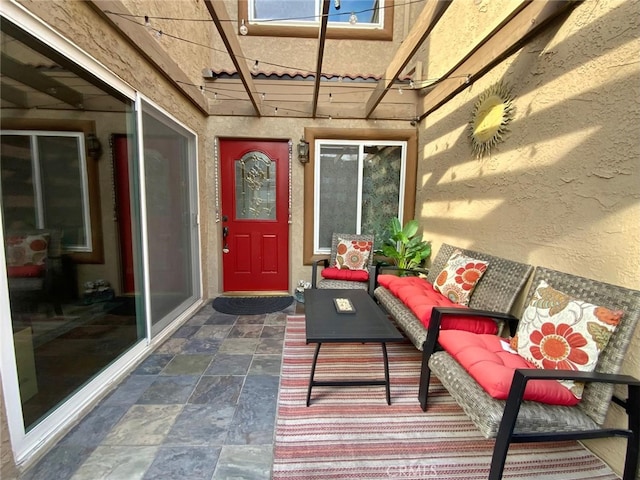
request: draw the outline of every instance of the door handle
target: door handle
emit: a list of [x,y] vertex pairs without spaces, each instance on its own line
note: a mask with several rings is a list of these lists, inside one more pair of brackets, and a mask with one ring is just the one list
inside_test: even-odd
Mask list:
[[223,244],[223,253],[225,254],[229,253],[229,249],[226,240],[225,240],[229,233],[229,228],[225,226],[222,229]]

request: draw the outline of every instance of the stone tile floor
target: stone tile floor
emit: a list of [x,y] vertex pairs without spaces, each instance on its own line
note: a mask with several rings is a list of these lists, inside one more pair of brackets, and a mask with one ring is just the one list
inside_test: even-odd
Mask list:
[[286,316],[295,313],[296,302],[283,311],[265,315],[235,316],[215,312],[209,304],[195,314],[168,339],[153,352],[44,457],[19,478],[23,480],[163,480],[222,480],[237,479],[258,480],[270,478],[280,371]]

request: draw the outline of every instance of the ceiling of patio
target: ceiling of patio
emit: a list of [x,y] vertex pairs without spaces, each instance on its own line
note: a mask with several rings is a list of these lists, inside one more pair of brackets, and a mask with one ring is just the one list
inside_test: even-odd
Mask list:
[[[323,16],[318,32],[315,53],[315,72],[292,71],[286,72],[252,71],[238,39],[237,21],[229,17],[223,1],[203,0],[235,69],[229,71],[203,68],[203,85],[197,86],[156,43],[150,35],[141,36],[131,22],[105,12],[116,9],[126,11],[125,5],[113,0],[93,0],[89,3],[102,17],[116,28],[134,45],[196,106],[207,115],[310,118],[382,119],[419,121],[521,46],[529,36],[575,4],[571,1],[516,1],[498,26],[482,38],[460,58],[452,62],[453,67],[443,76],[430,83],[414,82],[415,55],[450,5],[450,0],[428,0],[419,15],[413,19],[407,34],[384,71],[375,75],[338,77],[323,73],[323,61],[327,31],[327,15]],[[123,104],[110,98],[94,86],[95,80],[61,56],[52,60],[36,48],[27,48],[12,35],[2,34],[1,90],[2,108],[41,108],[95,111],[122,110]],[[331,0],[322,0],[323,12],[328,11]]]

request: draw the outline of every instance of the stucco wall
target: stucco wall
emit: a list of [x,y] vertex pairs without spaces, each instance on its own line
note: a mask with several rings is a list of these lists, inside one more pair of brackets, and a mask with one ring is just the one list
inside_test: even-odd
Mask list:
[[[428,117],[420,126],[418,186],[416,211],[427,238],[433,240],[434,252],[443,241],[636,289],[640,289],[640,145],[637,126],[640,120],[639,6],[637,1],[583,2],[572,12]],[[504,142],[483,159],[474,158],[468,136],[468,125],[474,103],[481,92],[499,80],[512,86],[516,114]],[[593,450],[619,472],[622,468],[625,442],[616,438],[587,443]],[[640,378],[640,330],[630,348],[623,371]],[[455,57],[455,28],[449,28],[450,33],[433,39],[425,56],[446,45]],[[627,419],[616,406],[612,408],[609,422],[624,425]],[[482,23],[483,17],[479,14],[475,21]]]

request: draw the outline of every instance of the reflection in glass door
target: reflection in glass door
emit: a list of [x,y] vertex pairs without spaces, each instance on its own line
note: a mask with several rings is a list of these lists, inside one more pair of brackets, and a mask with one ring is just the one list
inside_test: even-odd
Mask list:
[[148,103],[142,101],[142,112],[144,176],[148,254],[151,329],[152,335],[156,334],[200,296],[200,288],[197,275],[198,250],[197,215],[195,135],[176,123]]
[[[34,67],[15,69],[12,86],[31,108],[1,108],[0,152],[2,240],[7,278],[10,318],[0,317],[2,349],[14,342],[18,398],[6,395],[12,420],[21,413],[23,432],[13,433],[13,446],[18,449],[29,442],[20,443],[28,433],[35,431],[36,442],[40,442],[38,428],[72,397],[131,350],[146,336],[144,317],[121,291],[116,275],[118,260],[116,249],[103,247],[116,244],[114,224],[100,212],[112,210],[112,196],[108,178],[107,132],[111,129],[126,133],[133,129],[133,100],[116,92],[112,86],[87,73],[78,75],[60,60],[62,56],[3,18],[1,35],[4,59],[13,64],[48,65],[51,71],[63,72],[68,83],[100,100],[99,106],[87,100],[80,113],[73,105],[62,106],[52,103],[31,87]],[[105,148],[88,148],[100,142]]]

